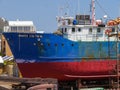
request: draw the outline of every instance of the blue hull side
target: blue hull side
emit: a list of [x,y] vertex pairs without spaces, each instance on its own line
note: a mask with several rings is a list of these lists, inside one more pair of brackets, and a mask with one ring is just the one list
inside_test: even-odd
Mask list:
[[[25,62],[33,61],[36,62],[70,62],[79,61],[84,59],[89,60],[93,59],[97,60],[102,59],[106,59],[110,58],[112,59],[116,59],[117,49],[116,47],[117,43],[116,41],[102,41],[84,42],[80,41],[76,42],[66,39],[61,36],[53,34],[45,34],[29,33],[31,34],[25,33],[4,33],[4,35],[6,38],[10,46],[12,52],[16,60],[17,59],[23,59],[23,62],[25,59]],[[119,46],[120,48],[120,44],[119,42]]]

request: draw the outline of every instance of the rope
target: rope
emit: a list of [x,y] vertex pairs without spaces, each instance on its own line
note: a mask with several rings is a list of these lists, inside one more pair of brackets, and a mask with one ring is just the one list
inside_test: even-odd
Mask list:
[[101,5],[98,1],[99,0],[96,0],[96,2],[102,11],[107,15],[108,15],[109,20],[111,17],[109,15]]

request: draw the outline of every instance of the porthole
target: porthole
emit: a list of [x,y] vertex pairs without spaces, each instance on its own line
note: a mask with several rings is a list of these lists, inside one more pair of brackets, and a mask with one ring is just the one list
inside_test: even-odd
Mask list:
[[55,44],[55,46],[58,46],[58,44]]
[[74,44],[71,44],[71,46],[74,46]]
[[48,43],[48,46],[50,46],[50,43]]
[[61,45],[64,46],[63,42]]

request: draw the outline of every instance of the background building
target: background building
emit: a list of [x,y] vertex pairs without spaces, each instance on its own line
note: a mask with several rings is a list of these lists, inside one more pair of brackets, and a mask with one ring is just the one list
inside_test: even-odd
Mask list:
[[0,56],[1,54],[1,37],[3,30],[4,32],[4,27],[7,26],[8,26],[8,22],[5,18],[1,17],[0,18]]
[[2,33],[4,29],[5,26],[8,26],[8,21],[3,18],[0,18],[0,33]]
[[[2,31],[7,32],[12,32],[25,33],[35,33],[36,31],[36,29],[32,21],[22,21],[16,20],[18,21],[8,21],[8,23],[4,25],[3,29],[4,27],[4,30]],[[9,46],[7,42],[7,41],[3,35],[2,36],[1,40],[2,40],[1,44],[1,48],[2,56],[12,56],[12,54]]]
[[32,21],[22,21],[16,20],[18,21],[8,21],[8,25],[4,27],[4,32],[22,32],[27,33],[25,32],[29,33],[33,32],[31,33],[36,32],[36,29]]

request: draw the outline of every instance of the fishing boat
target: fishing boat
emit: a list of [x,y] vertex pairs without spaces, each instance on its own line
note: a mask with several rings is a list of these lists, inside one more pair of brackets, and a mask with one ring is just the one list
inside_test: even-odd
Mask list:
[[74,17],[66,16],[62,17],[64,16],[57,17],[58,24],[58,28],[56,32],[52,33],[30,33],[22,32],[24,33],[12,32],[4,32],[3,34],[7,41],[9,45],[13,55],[23,77],[27,77],[31,78],[35,77],[50,78],[56,78],[61,81],[64,80],[74,80],[80,78],[86,78],[84,79],[90,78],[95,79],[93,78],[102,79],[100,78],[115,77],[116,75],[116,67],[120,50],[119,33],[118,25],[119,23],[119,19],[105,23],[101,20],[97,20],[95,19],[94,4],[94,0],[92,0],[92,20],[90,15],[79,15],[79,14]]

